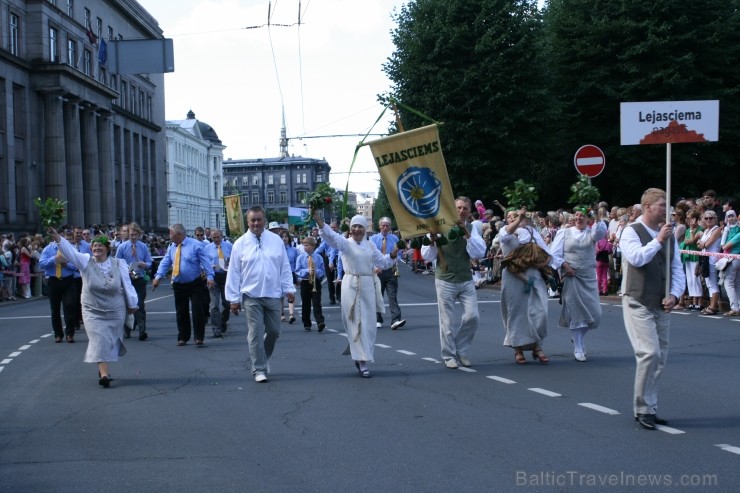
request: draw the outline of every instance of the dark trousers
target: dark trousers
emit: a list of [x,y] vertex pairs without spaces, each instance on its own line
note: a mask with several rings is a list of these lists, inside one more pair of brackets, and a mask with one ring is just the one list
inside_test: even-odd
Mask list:
[[317,287],[317,291],[313,293],[313,285],[306,280],[302,280],[300,283],[301,309],[301,316],[304,327],[311,327],[311,307],[313,304],[314,316],[317,324],[325,323],[321,305],[321,286],[318,278],[316,279]]
[[134,313],[135,325],[140,333],[146,333],[146,313],[145,306],[147,282],[144,278],[140,277],[131,280],[133,286],[136,292],[138,299],[138,310]]
[[82,321],[82,309],[81,300],[82,288],[83,282],[81,277],[76,277],[75,280],[76,297],[77,309],[77,320],[75,324],[75,328],[79,328]]
[[214,277],[215,285],[209,290],[210,304],[210,319],[211,325],[215,332],[216,329],[223,331],[226,330],[226,325],[229,319],[230,311],[230,304],[225,297],[225,292],[226,272],[215,272]]
[[206,319],[206,313],[204,309],[206,292],[205,281],[199,278],[189,283],[172,283],[174,294],[176,313],[176,317],[178,332],[178,341],[189,341],[191,336],[191,306],[192,308],[192,330],[196,340],[204,340]]
[[77,286],[73,276],[69,276],[61,279],[54,277],[49,277],[48,282],[48,295],[50,303],[52,325],[55,337],[63,337],[65,334],[61,314],[62,308],[64,311],[64,324],[66,327],[66,335],[73,336],[78,320],[78,307]]
[[330,301],[333,302],[337,301],[341,301],[341,290],[337,288],[336,284],[334,282],[336,274],[336,269],[326,269],[326,276]]
[[[401,311],[397,301],[398,279],[394,273],[394,269],[390,269],[384,270],[378,275],[381,286],[381,295],[385,295],[387,291],[392,323],[401,319]],[[381,323],[384,321],[381,312],[376,312],[376,320]]]

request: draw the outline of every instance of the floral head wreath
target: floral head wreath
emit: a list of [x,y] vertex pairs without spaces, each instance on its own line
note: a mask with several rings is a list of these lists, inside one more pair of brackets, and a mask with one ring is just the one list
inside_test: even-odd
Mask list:
[[91,244],[96,243],[100,243],[107,248],[110,248],[110,239],[105,236],[101,235],[96,237],[91,240]]

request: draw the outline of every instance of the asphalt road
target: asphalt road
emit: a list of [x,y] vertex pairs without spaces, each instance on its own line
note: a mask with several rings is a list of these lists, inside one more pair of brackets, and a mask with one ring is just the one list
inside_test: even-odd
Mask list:
[[346,344],[337,306],[325,306],[327,331],[305,333],[300,323],[285,325],[271,362],[270,383],[257,385],[250,376],[244,317],[232,317],[225,340],[207,338],[207,347],[177,347],[172,292],[166,285],[148,294],[149,341],[127,340],[129,353],[110,368],[115,379],[109,390],[98,386],[95,365],[82,363],[87,337],[79,332],[76,344],[53,343],[46,299],[0,306],[0,491],[109,491],[222,491],[295,492],[372,491],[413,492],[442,491],[737,491],[740,480],[739,321],[684,312],[674,313],[669,361],[660,388],[660,415],[671,422],[654,433],[640,428],[631,416],[634,359],[624,330],[618,297],[605,300],[602,326],[587,336],[588,363],[574,361],[567,332],[557,326],[560,305],[554,299],[549,303],[550,333],[544,345],[552,363],[515,365],[511,348],[504,348],[498,290],[479,290],[481,322],[471,353],[474,367],[450,371],[441,364],[433,276],[414,275],[404,267],[399,282],[405,327],[396,331],[380,328],[371,379],[360,379],[349,357],[340,355]]

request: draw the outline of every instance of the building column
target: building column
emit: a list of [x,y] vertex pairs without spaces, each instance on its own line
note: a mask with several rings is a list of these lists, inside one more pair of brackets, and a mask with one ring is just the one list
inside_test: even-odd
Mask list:
[[67,223],[71,225],[85,226],[85,204],[81,149],[79,107],[75,102],[67,102],[64,106],[64,128],[66,167],[67,195]]
[[106,112],[99,115],[97,123],[97,138],[99,154],[100,181],[101,197],[101,211],[103,222],[107,223],[116,221],[115,200],[120,191],[115,189],[112,140],[113,139],[111,114]]
[[[83,146],[82,156],[84,184],[84,198],[86,206],[86,224],[102,224],[104,221],[102,217],[102,200],[100,184],[100,168],[98,150],[97,116],[93,108],[87,107],[82,112],[82,123],[81,130]],[[112,193],[112,190],[105,193]],[[105,222],[109,221],[106,217]]]
[[44,100],[44,197],[53,197],[63,201],[67,200],[68,195],[65,153],[64,112],[61,95],[45,94]]

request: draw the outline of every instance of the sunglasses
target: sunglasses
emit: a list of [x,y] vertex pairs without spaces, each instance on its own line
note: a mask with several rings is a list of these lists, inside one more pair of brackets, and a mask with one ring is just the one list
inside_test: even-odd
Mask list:
[[712,216],[708,216],[703,218],[705,220],[713,220],[717,218]]

